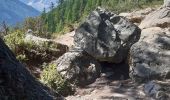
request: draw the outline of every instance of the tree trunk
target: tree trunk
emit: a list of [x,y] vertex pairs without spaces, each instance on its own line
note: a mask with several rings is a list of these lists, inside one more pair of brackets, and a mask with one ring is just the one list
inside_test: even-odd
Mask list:
[[51,90],[47,87],[40,83],[36,78],[32,76],[28,70],[27,71],[26,67],[19,62],[11,51],[5,44],[2,40],[1,38],[0,40],[0,100],[63,100],[63,97],[57,93]]

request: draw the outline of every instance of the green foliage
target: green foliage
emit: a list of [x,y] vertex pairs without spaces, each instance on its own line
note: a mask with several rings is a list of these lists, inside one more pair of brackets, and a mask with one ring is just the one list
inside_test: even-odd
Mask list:
[[13,32],[12,32],[4,37],[4,40],[5,42],[14,53],[18,59],[19,60],[24,63],[30,62],[31,60],[36,59],[38,58],[36,57],[41,57],[37,59],[41,60],[40,59],[43,61],[47,61],[50,60],[47,56],[49,55],[47,54],[51,52],[49,51],[57,50],[57,45],[50,42],[41,42],[38,44],[37,44],[32,41],[26,41],[24,40],[25,36],[24,32],[21,31],[21,30],[17,30]]
[[12,32],[4,37],[4,40],[5,42],[14,53],[15,54],[17,59],[23,62],[26,62],[28,60],[23,50],[23,48],[26,48],[24,47],[29,46],[27,42],[26,44],[24,41],[24,34],[25,36],[24,32],[21,31],[21,30],[17,30],[13,32]]
[[75,22],[79,22],[93,10],[97,7],[100,6],[111,10],[117,13],[124,11],[128,11],[133,10],[137,8],[143,8],[141,7],[151,6],[154,4],[162,4],[163,2],[163,0],[59,0],[58,5],[57,7],[52,9],[53,10],[47,13],[43,13],[43,16],[47,16],[45,18],[43,17],[45,24],[47,27],[48,31],[52,33],[56,32],[60,32],[63,31],[63,30],[68,23],[71,23],[71,25],[74,25]]
[[20,61],[23,62],[25,62],[29,59],[25,56],[27,55],[21,54],[19,56],[18,54],[16,58]]
[[[41,37],[49,38],[52,34],[49,32],[47,32],[49,28],[52,28],[50,27],[47,27],[47,25],[45,23],[47,19],[46,20],[47,17],[45,11],[44,11],[40,17],[34,17],[36,18],[30,17],[29,17],[24,20],[22,28],[24,32],[25,30],[25,32],[29,29],[31,29],[33,31],[33,35]],[[54,19],[53,16],[53,14],[48,15],[52,17],[49,18]],[[53,21],[54,23],[53,19],[51,23],[50,21],[50,23],[54,24]],[[51,24],[48,26],[52,26]],[[54,28],[53,26],[52,29],[53,28]]]
[[44,9],[41,15],[41,16],[33,18],[31,17],[27,18],[23,23],[23,27],[22,28],[25,32],[29,29],[31,29],[34,31],[34,35],[42,37],[51,38],[52,35],[53,37],[53,33],[64,33],[70,31],[67,27],[68,26],[74,27],[74,24],[78,22],[80,23],[90,12],[100,6],[113,11],[113,12],[118,13],[125,11],[130,11],[135,9],[142,8],[155,5],[159,5],[163,3],[163,0],[58,0],[58,6],[56,7],[54,7],[54,3],[51,3],[51,10],[50,12],[46,12],[46,9]]
[[15,54],[18,50],[19,52],[19,48],[24,45],[24,38],[23,40],[24,36],[24,33],[22,31],[18,30],[15,31],[5,36],[4,39],[6,43]]
[[49,66],[45,65],[44,68],[44,69],[41,75],[41,79],[40,79],[42,83],[43,83],[48,86],[60,93],[60,94],[65,96],[68,95],[72,94],[74,91],[73,87],[72,86],[69,82],[64,79],[63,78],[57,71],[57,69],[55,65],[56,64],[52,64],[52,63],[48,65]]

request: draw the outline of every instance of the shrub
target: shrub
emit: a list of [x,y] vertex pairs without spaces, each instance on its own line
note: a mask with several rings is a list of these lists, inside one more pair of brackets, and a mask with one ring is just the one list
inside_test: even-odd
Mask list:
[[15,54],[19,48],[19,46],[23,45],[24,43],[24,33],[22,31],[18,30],[16,30],[16,31],[9,34],[4,37],[4,39],[6,43]]
[[41,82],[42,82],[53,89],[59,93],[64,96],[70,95],[74,93],[74,89],[72,85],[66,80],[58,73],[55,65],[51,63],[52,64],[47,65],[49,66],[45,65],[44,68],[44,69],[41,75],[41,80],[40,78]]
[[25,54],[24,55],[23,47],[24,49],[27,44],[24,42],[24,32],[20,31],[21,30],[17,30],[13,32],[12,32],[4,37],[4,40],[5,42],[14,53],[15,54],[17,59],[23,62],[26,62],[27,58]]
[[[54,44],[49,42],[44,42],[37,44],[32,41],[26,41],[24,40],[25,36],[24,32],[20,30],[15,30],[14,32],[10,32],[10,34],[6,35],[4,38],[4,40],[9,47],[14,53],[19,61],[20,61],[27,64],[28,65],[38,63],[36,64],[42,64],[42,62],[46,61],[50,61],[52,58],[53,57],[49,54],[53,54],[50,52],[57,50],[57,45]],[[49,59],[49,56],[51,56],[51,59]],[[34,63],[33,62],[34,60]]]

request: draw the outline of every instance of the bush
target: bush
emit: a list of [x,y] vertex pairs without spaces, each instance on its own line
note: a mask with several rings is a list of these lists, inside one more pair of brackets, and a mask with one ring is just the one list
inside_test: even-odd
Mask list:
[[27,31],[29,29],[33,30],[33,35],[45,38],[50,38],[52,34],[49,32],[47,32],[47,25],[44,25],[44,22],[41,17],[29,17],[25,19],[23,23],[23,26],[22,27],[24,31]]
[[5,36],[4,39],[6,43],[14,53],[16,53],[18,48],[20,48],[18,47],[24,44],[24,33],[22,31],[18,30],[15,31]]
[[24,42],[24,34],[25,36],[24,32],[23,32],[19,30],[15,30],[17,31],[12,32],[4,37],[4,40],[5,42],[14,53],[17,57],[18,60],[25,62],[27,59],[25,53],[24,55],[23,47],[24,49],[27,44]]
[[[14,32],[10,32],[10,34],[6,35],[4,38],[4,40],[5,42],[14,53],[19,61],[20,61],[27,64],[27,65],[34,64],[32,65],[39,64],[37,65],[41,64],[40,65],[45,61],[47,62],[51,60],[52,59],[53,55],[49,55],[52,54],[52,51],[57,51],[57,45],[49,42],[45,42],[38,44],[37,44],[32,41],[26,41],[24,40],[25,36],[24,32],[20,30],[15,30]],[[51,59],[50,58],[51,56]]]
[[59,93],[64,96],[70,95],[74,93],[74,89],[72,85],[66,80],[57,72],[57,68],[56,68],[55,64],[51,64],[53,63],[49,64],[48,66],[46,65],[45,64],[44,69],[41,75],[41,79],[40,79],[42,83],[43,83],[50,87]]
[[34,46],[32,42],[25,42],[24,39],[25,35],[23,31],[19,30],[14,30],[16,31],[12,32],[4,37],[4,40],[5,42],[8,46],[13,52],[16,56],[16,58],[22,62],[24,62],[24,63],[28,60],[29,60],[27,57],[27,55],[25,53],[26,50],[32,50],[30,49],[34,47]]

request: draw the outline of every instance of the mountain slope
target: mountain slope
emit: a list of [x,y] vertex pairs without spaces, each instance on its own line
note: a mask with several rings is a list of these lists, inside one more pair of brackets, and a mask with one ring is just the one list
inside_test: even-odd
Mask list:
[[39,11],[36,10],[30,6],[27,5],[18,0],[1,0],[0,5],[0,22],[5,21],[9,24],[11,25],[13,24],[17,24],[15,23],[23,21],[26,17],[31,17],[36,16],[40,14]]
[[[157,4],[162,4],[163,2],[163,0],[139,0],[139,2],[132,0],[59,0],[58,6],[56,7],[51,11],[45,14],[43,13],[42,15],[48,31],[53,33],[55,32],[59,32],[64,31],[65,28],[67,31],[70,26],[72,27],[75,23],[75,25],[80,22],[83,19],[93,10],[100,6],[104,8],[109,9],[116,13],[119,13],[123,11],[129,11],[139,9],[143,7],[145,7]],[[69,27],[67,27],[68,25]]]
[[51,4],[52,1],[56,6],[57,0],[19,0],[21,1],[30,6],[31,6],[36,9],[40,11],[44,11],[43,10],[45,7],[47,11],[49,11]]

